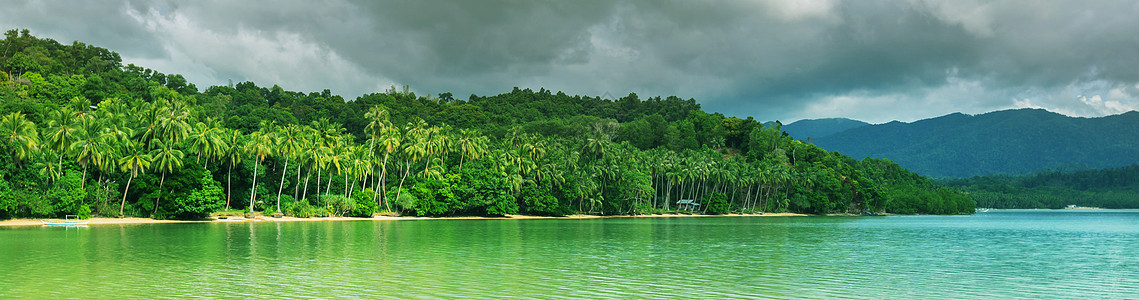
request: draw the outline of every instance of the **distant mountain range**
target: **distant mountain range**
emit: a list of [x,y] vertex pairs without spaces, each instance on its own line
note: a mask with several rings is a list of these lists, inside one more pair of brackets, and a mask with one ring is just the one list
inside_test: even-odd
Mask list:
[[1039,109],[1016,109],[973,115],[958,113],[908,123],[895,121],[883,124],[870,125],[860,121],[841,119],[802,120],[783,126],[785,132],[800,140],[810,140],[822,148],[842,153],[858,159],[865,157],[887,158],[918,174],[935,177],[966,177],[994,174],[1021,175],[1047,170],[1073,171],[1078,170],[1113,168],[1139,163],[1139,111],[1097,118],[1071,117]]
[[802,120],[789,124],[784,125],[782,129],[796,139],[805,140],[809,138],[818,138],[828,136],[851,129],[865,126],[871,124],[861,121],[844,118],[827,118],[825,119],[814,119]]

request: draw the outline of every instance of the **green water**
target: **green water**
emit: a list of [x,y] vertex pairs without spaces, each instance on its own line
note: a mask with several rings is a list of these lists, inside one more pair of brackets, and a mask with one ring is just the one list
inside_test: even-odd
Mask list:
[[191,224],[103,225],[84,228],[0,227],[0,265],[6,270],[0,278],[0,298],[250,298],[546,298],[999,298],[1139,298],[1139,211],[1000,211],[965,216],[816,217],[770,217],[632,218],[576,220],[457,220]]

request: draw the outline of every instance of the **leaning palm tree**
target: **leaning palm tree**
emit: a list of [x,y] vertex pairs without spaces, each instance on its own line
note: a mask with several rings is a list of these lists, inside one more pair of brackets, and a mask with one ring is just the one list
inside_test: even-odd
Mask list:
[[39,136],[34,123],[25,119],[24,115],[18,112],[14,112],[0,118],[0,138],[12,156],[16,158],[18,162],[26,159],[34,155],[40,146]]
[[[400,131],[389,124],[387,124],[381,134],[380,146],[384,153],[384,157],[381,163],[381,167],[380,182],[381,190],[378,194],[383,194],[383,200],[387,198],[386,190],[387,172],[387,163],[390,155],[397,150],[400,149],[402,139]],[[383,201],[386,205],[386,210],[391,211],[389,201]]]
[[154,162],[158,164],[158,168],[161,173],[160,185],[158,193],[158,197],[156,197],[155,205],[153,214],[157,213],[158,206],[163,194],[164,180],[167,173],[173,173],[175,169],[181,167],[184,156],[183,152],[175,148],[174,147],[173,143],[160,141],[156,141],[151,144],[156,145],[156,149],[152,151],[151,155],[152,155]]
[[280,214],[280,198],[282,194],[285,175],[291,158],[297,155],[301,148],[301,136],[302,132],[301,128],[293,124],[288,125],[280,128],[275,134],[277,138],[275,140],[279,142],[276,146],[276,153],[286,159],[284,167],[282,171],[276,203],[276,212]]
[[128,181],[124,190],[119,215],[122,216],[125,205],[125,200],[128,194],[132,180],[137,177],[140,173],[144,173],[150,166],[152,162],[151,156],[144,151],[140,145],[130,140],[125,140],[123,155],[118,161],[118,165],[123,172],[129,172]]
[[255,156],[255,166],[249,205],[250,210],[252,210],[256,196],[257,176],[259,167],[266,157],[273,153],[273,146],[275,143],[271,134],[266,133],[262,131],[258,131],[251,134],[246,145],[246,150]]

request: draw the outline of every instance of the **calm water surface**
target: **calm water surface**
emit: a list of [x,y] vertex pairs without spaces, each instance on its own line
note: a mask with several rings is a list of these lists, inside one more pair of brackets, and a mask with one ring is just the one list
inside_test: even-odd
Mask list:
[[1139,297],[1139,211],[998,211],[969,216],[641,218],[574,220],[456,220],[193,224],[106,225],[81,228],[0,227],[1,298],[245,298],[537,298],[1134,298]]

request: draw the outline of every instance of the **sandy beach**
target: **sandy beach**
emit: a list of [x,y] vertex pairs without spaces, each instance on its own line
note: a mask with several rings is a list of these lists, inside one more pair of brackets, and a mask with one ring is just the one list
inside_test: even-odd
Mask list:
[[[629,216],[625,215],[611,216],[589,215],[574,215],[559,217],[516,215],[510,215],[503,217],[478,217],[474,216],[454,217],[413,217],[375,216],[371,218],[347,217],[324,217],[304,218],[286,217],[276,218],[265,216],[260,216],[251,218],[235,217],[220,219],[216,217],[200,220],[159,220],[147,218],[93,218],[86,220],[89,226],[113,224],[148,224],[171,223],[231,223],[254,222],[304,222],[327,221],[390,221],[413,220],[481,220],[504,219],[585,219],[608,218],[637,218],[702,217],[769,217],[792,216],[808,216],[804,214],[788,213],[770,213],[766,214],[695,215],[673,214],[654,214]],[[43,226],[41,220],[50,221],[64,221],[60,219],[11,219],[9,220],[0,220],[0,227],[13,226]]]

